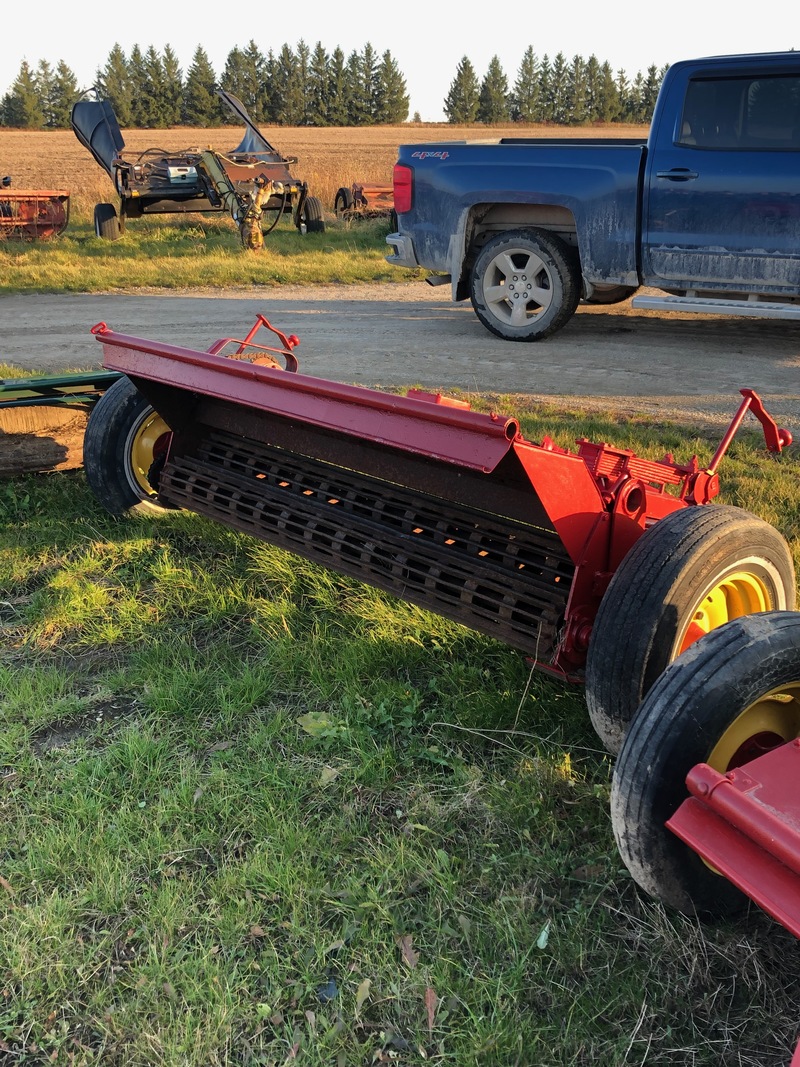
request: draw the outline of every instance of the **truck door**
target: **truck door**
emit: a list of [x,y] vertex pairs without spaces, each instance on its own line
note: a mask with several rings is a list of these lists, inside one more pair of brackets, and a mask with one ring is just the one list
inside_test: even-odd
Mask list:
[[748,73],[741,69],[697,71],[672,87],[673,98],[654,134],[644,189],[642,270],[645,283],[669,290],[719,289],[725,292],[756,292],[788,295],[800,293],[800,58],[786,60],[779,71],[765,76],[763,62],[758,72]]

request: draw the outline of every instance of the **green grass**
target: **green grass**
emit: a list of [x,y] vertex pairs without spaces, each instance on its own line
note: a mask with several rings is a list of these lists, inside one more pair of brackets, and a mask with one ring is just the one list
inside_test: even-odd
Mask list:
[[[0,482],[0,1063],[35,1065],[371,1065],[702,1065],[785,1065],[796,1030],[800,969],[795,940],[756,910],[740,922],[710,928],[669,913],[638,895],[615,853],[607,812],[611,766],[588,725],[581,691],[532,674],[523,658],[491,640],[187,513],[115,523],[96,506],[80,473]],[[755,432],[739,436],[722,468],[724,499],[763,514],[800,545],[800,484],[794,453],[768,459]],[[644,420],[569,416],[554,409],[529,409],[522,420],[532,439],[549,432],[565,445],[584,434],[659,456],[711,455],[713,440]]]
[[175,289],[204,287],[269,286],[284,284],[324,284],[406,280],[423,276],[424,272],[399,269],[386,264],[388,224],[380,220],[349,224],[329,222],[325,233],[300,235],[287,219],[265,239],[264,249],[256,254],[243,250],[232,220],[195,217],[167,222],[157,218],[131,221],[120,241],[110,242],[97,238],[90,223],[74,222],[60,238],[36,242],[0,241],[0,294],[26,292],[93,292],[148,287]]

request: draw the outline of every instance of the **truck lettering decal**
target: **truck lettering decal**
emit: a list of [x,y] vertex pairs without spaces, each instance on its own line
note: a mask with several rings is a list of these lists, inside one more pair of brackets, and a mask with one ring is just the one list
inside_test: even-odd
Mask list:
[[450,153],[447,151],[438,150],[440,151],[416,151],[412,153],[412,158],[416,158],[423,160],[430,158],[445,160],[448,158]]

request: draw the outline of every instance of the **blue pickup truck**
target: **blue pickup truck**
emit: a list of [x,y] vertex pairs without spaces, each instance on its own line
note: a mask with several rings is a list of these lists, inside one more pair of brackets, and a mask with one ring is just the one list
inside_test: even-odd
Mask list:
[[800,52],[715,57],[678,62],[668,69],[658,98],[648,139],[527,139],[510,137],[487,141],[456,141],[401,146],[394,174],[394,200],[399,232],[388,235],[389,263],[432,270],[431,284],[451,283],[454,301],[470,298],[478,318],[492,333],[511,341],[536,341],[552,334],[567,323],[581,301],[610,304],[626,299],[642,285],[666,294],[634,296],[634,306],[715,313],[800,319]]

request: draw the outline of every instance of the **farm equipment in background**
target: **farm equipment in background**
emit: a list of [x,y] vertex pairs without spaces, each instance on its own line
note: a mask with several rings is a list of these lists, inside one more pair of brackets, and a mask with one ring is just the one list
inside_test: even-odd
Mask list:
[[121,377],[118,373],[107,371],[90,371],[54,376],[0,380],[0,478],[14,477],[24,473],[55,471],[80,467],[83,462],[83,439],[90,410],[108,388]]
[[350,187],[340,187],[335,194],[334,205],[334,212],[337,218],[346,221],[384,217],[389,219],[392,227],[396,226],[397,218],[394,208],[394,194],[393,185],[370,185],[355,183]]
[[96,205],[94,217],[96,235],[114,241],[124,232],[126,221],[151,214],[195,212],[228,212],[238,227],[243,246],[252,250],[263,246],[263,235],[272,231],[285,214],[291,214],[300,233],[325,231],[321,201],[309,195],[307,183],[293,178],[290,168],[298,159],[281,155],[266,139],[234,95],[219,89],[217,93],[246,128],[241,144],[227,153],[198,148],[174,151],[152,147],[129,159],[122,156],[125,143],[110,101],[91,98],[92,91],[83,95],[72,108],[71,123],[76,136],[110,177],[120,197],[119,211],[109,202]]
[[[615,768],[611,807],[613,829],[622,858],[638,885],[661,902],[686,914],[717,918],[737,914],[750,899],[800,939],[800,666],[800,612],[775,611],[738,618],[704,636],[683,653],[656,682],[633,719]],[[800,1044],[791,1065],[800,1067]]]
[[[568,680],[585,681],[591,721],[608,747],[615,751],[644,693],[669,662],[704,632],[740,614],[794,607],[795,573],[787,544],[773,527],[740,508],[709,504],[719,489],[717,467],[748,410],[760,419],[769,450],[779,453],[792,437],[777,427],[753,391],[744,389],[742,402],[711,463],[642,460],[630,451],[580,440],[577,453],[560,448],[548,436],[538,444],[526,440],[515,417],[473,412],[468,403],[419,390],[400,396],[301,375],[289,342],[278,352],[285,369],[242,361],[259,327],[269,325],[262,317],[244,341],[222,339],[203,352],[117,333],[101,322],[92,331],[104,349],[104,365],[127,376],[109,390],[90,415],[84,450],[87,478],[99,501],[115,515],[140,506],[186,508],[285,548],[503,641],[525,653],[541,668]],[[155,412],[159,423],[145,435],[158,449],[138,448],[137,428]],[[231,344],[240,358],[224,358]]]
[[11,177],[7,176],[0,180],[0,239],[7,238],[28,240],[45,239],[60,235],[65,229],[69,220],[69,192],[64,190],[11,190]]

